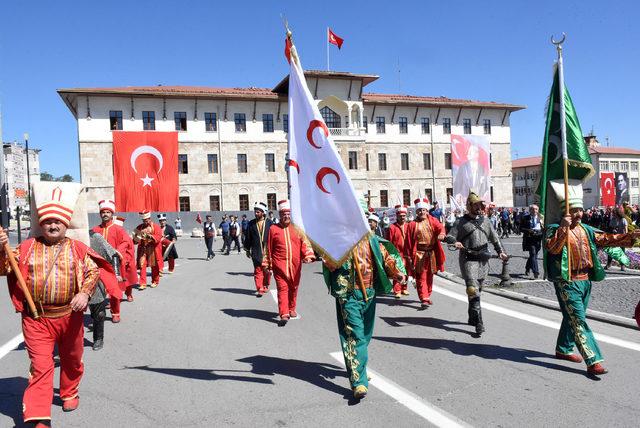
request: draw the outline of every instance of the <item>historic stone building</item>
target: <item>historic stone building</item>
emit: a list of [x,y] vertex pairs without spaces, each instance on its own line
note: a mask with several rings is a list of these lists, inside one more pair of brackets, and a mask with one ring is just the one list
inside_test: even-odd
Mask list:
[[[288,110],[287,103],[288,75],[272,89],[169,86],[62,89],[57,91],[77,120],[81,181],[88,189],[90,203],[113,195],[112,130],[139,131],[179,131],[180,210],[247,210],[258,200],[263,200],[274,210],[278,200],[287,197],[287,176],[285,170],[287,147]],[[367,93],[363,89],[379,76],[341,72],[306,71],[307,83],[328,126],[357,190],[370,196],[371,205],[378,207],[392,206],[402,201],[409,204],[420,194],[445,203],[452,186],[450,142],[450,134],[484,134],[491,143],[492,196],[497,205],[512,205],[510,113],[525,108],[519,105],[445,98]]]

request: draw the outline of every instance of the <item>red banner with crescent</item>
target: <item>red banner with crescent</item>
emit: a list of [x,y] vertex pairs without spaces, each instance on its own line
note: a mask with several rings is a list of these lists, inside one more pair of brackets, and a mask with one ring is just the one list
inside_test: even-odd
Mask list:
[[600,172],[600,184],[601,204],[604,206],[614,206],[616,201],[616,194],[615,179],[614,172]]
[[113,165],[116,211],[121,212],[139,212],[143,210],[156,211],[178,211],[178,196],[179,192],[178,169],[178,132],[159,132],[153,131],[135,132],[113,131]]

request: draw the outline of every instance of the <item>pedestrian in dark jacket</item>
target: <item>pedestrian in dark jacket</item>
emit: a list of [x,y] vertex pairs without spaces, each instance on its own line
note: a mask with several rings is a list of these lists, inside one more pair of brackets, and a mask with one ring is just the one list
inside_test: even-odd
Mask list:
[[267,205],[261,202],[257,202],[254,206],[254,210],[255,218],[249,222],[245,242],[245,249],[247,256],[252,259],[254,270],[254,279],[256,290],[256,296],[261,297],[268,291],[270,283],[270,275],[262,265],[264,253],[267,244],[267,240],[272,222],[266,217]]

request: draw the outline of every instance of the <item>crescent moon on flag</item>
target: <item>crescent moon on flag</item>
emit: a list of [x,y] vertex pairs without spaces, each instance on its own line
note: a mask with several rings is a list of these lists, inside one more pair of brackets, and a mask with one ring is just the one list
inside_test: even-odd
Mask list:
[[288,165],[291,167],[294,167],[297,171],[299,175],[300,173],[300,169],[299,165],[296,160],[291,159],[288,161]]
[[561,140],[558,136],[554,135],[550,135],[549,138],[548,156],[553,158],[548,163],[553,163],[557,161],[561,157],[562,153],[561,148]]
[[143,154],[149,154],[157,158],[159,165],[157,172],[158,173],[160,172],[163,166],[163,158],[161,152],[153,146],[146,145],[140,146],[135,149],[132,153],[130,159],[131,167],[137,174],[137,170],[135,165],[137,158]]
[[[609,177],[607,177],[604,182],[604,188],[606,189],[611,188],[611,190],[614,186],[613,185],[613,180]],[[610,184],[608,187],[607,182],[611,183]]]
[[309,142],[313,147],[317,149],[321,149],[322,147],[315,144],[313,140],[313,131],[317,128],[321,128],[327,138],[329,134],[329,131],[326,125],[323,121],[315,119],[311,121],[308,128],[307,133],[307,138]]
[[327,191],[323,184],[323,180],[326,175],[331,174],[335,176],[338,184],[340,181],[340,177],[338,173],[333,169],[329,167],[322,167],[318,172],[316,176],[316,183],[318,187],[321,191],[328,194],[332,192]]

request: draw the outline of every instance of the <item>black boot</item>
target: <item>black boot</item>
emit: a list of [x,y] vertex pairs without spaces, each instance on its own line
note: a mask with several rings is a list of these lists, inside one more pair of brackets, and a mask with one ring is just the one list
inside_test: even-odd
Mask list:
[[96,305],[90,305],[90,309],[93,320],[93,347],[94,352],[103,348],[104,332],[104,322],[106,315],[105,304],[98,304]]
[[474,297],[469,300],[469,319],[468,324],[476,327],[476,334],[479,335],[485,331],[482,319],[480,301],[480,297]]
[[477,313],[472,306],[472,302],[469,302],[468,313],[468,325],[472,326],[476,326],[478,322]]

